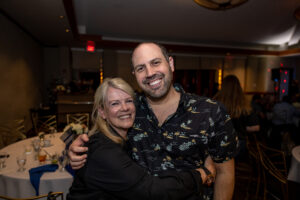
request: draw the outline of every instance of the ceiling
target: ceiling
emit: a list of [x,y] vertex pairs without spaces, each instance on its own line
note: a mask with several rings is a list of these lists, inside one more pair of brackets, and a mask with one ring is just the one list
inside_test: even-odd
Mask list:
[[[283,50],[288,48],[299,49],[300,29],[300,22],[294,16],[295,10],[300,7],[300,0],[251,0],[240,6],[225,11],[216,11],[201,7],[192,0],[153,0],[149,1],[135,0],[31,0],[22,1],[18,0],[0,0],[0,8],[4,16],[8,18],[34,38],[38,42],[46,46],[58,46],[63,45],[74,46],[83,44],[85,40],[95,40],[99,44],[115,46],[119,45],[132,46],[141,41],[156,41],[172,45],[190,47],[196,47],[268,50]],[[66,33],[66,29],[71,30]]]

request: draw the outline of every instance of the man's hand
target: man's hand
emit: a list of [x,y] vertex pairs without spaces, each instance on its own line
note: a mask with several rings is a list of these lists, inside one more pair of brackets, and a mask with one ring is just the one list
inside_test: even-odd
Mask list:
[[89,138],[88,138],[87,134],[83,134],[79,136],[78,136],[72,143],[69,148],[68,155],[70,159],[70,164],[72,168],[72,169],[76,170],[82,168],[84,165],[86,161],[87,156],[86,152],[88,151],[88,148],[83,146],[87,141],[88,143]]
[[202,180],[202,183],[206,185],[210,186],[213,181],[214,183],[214,181],[216,174],[216,169],[213,161],[210,156],[208,156],[205,161],[205,165],[204,165],[211,174],[209,177],[203,168],[201,168],[195,169],[199,172],[200,172]]
[[214,163],[210,156],[208,156],[205,161],[204,166],[211,172],[211,176],[207,178],[206,184],[209,186],[214,182],[216,175],[216,168]]

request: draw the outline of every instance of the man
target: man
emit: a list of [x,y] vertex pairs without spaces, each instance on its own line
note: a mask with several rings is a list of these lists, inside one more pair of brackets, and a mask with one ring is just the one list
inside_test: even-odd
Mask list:
[[[214,186],[214,199],[231,199],[234,187],[234,157],[236,150],[237,138],[235,134],[229,117],[218,103],[209,99],[186,93],[181,89],[172,85],[172,74],[174,70],[174,63],[173,58],[168,56],[165,48],[155,43],[142,43],[136,47],[132,55],[133,73],[135,76],[138,84],[145,93],[137,97],[137,108],[136,119],[133,127],[128,133],[128,140],[131,146],[132,153],[132,157],[137,163],[146,168],[153,174],[158,174],[166,170],[183,170],[197,168],[203,166],[205,159],[209,156],[211,156],[216,165],[217,175]],[[84,165],[86,155],[79,156],[75,154],[87,150],[78,146],[83,144],[82,140],[87,140],[84,136],[74,142],[70,148],[71,165],[75,169],[79,168]],[[210,199],[208,191],[204,196],[204,199]]]

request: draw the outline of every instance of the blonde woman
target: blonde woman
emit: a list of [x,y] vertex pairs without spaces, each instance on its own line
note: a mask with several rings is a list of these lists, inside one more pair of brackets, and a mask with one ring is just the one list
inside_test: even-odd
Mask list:
[[[160,177],[152,176],[144,169],[132,161],[127,154],[126,136],[128,129],[132,127],[135,117],[134,92],[130,86],[123,80],[119,78],[109,78],[104,80],[100,87],[96,90],[92,115],[93,127],[89,134],[88,151],[87,163],[81,169],[77,171],[74,181],[66,198],[72,200],[78,199],[82,200],[87,199],[151,199],[201,199],[199,195],[201,192],[202,183],[206,181],[207,177],[204,169],[191,170],[183,172],[169,172]],[[214,170],[213,166],[205,165],[210,169]]]

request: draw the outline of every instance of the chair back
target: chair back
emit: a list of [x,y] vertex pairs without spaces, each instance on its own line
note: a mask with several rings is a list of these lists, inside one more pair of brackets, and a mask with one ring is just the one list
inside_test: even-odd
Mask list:
[[15,130],[21,133],[25,134],[26,133],[25,126],[25,120],[23,119],[16,119],[15,121],[14,119],[15,125]]
[[89,126],[89,113],[69,113],[71,114],[67,114],[67,124],[73,123],[78,124],[83,124],[87,126],[88,128]]
[[36,133],[43,132],[50,132],[54,129],[57,130],[57,119],[56,115],[48,115],[44,116],[38,116],[37,119],[34,120],[34,126]]
[[258,143],[258,149],[260,157],[261,162],[263,166],[267,171],[268,172],[279,181],[285,184],[287,184],[287,169],[286,164],[285,153],[282,151],[268,147],[267,146],[260,143]]
[[47,198],[47,200],[54,200],[59,199],[63,200],[63,192],[49,192],[48,194],[36,196],[28,198],[13,198],[5,196],[1,196],[0,194],[0,199],[7,200],[35,200],[45,198]]
[[23,119],[17,119],[15,120],[14,121],[14,131],[18,132],[16,133],[18,134],[23,138],[21,139],[25,139],[26,137],[25,122],[25,120]]
[[287,171],[285,153],[282,151],[275,149],[272,148],[258,142],[257,146],[260,158],[261,163],[263,167],[264,187],[264,200],[268,199],[267,198],[267,193],[269,193],[273,198],[281,199],[275,195],[274,192],[279,192],[277,191],[268,191],[267,186],[271,184],[270,183],[268,178],[267,176],[268,174],[276,180],[278,180],[281,185],[281,187],[282,195],[283,199],[288,200],[288,190]]

